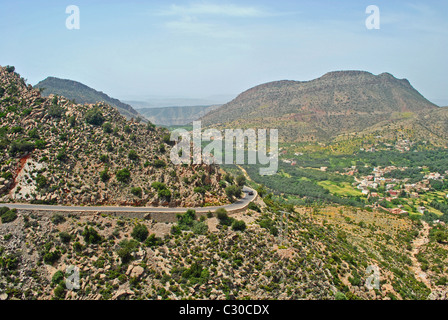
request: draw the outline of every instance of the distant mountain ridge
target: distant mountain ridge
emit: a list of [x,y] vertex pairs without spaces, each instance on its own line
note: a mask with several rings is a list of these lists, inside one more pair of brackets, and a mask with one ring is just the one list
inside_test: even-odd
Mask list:
[[42,93],[43,96],[47,97],[51,94],[62,96],[81,104],[90,103],[104,102],[118,109],[119,112],[128,119],[133,118],[142,117],[133,107],[128,104],[126,104],[117,99],[109,97],[108,95],[104,93],[91,88],[79,82],[71,80],[52,77],[48,77],[41,81],[33,87],[44,89]]
[[309,81],[296,81],[286,80],[267,83],[256,86],[242,93],[232,101],[209,113],[201,118],[204,126],[225,127],[239,127],[278,128],[282,140],[291,141],[302,141],[327,140],[345,132],[354,132],[361,131],[383,121],[393,118],[399,118],[401,114],[408,116],[438,109],[436,105],[426,99],[405,79],[398,79],[388,73],[384,73],[377,75],[363,71],[334,71],[326,74],[319,78]]
[[189,124],[196,120],[205,115],[209,112],[218,108],[221,105],[213,105],[211,106],[177,106],[173,107],[151,108],[144,108],[138,110],[144,117],[153,123],[157,125],[164,125],[168,126],[175,125],[184,125]]

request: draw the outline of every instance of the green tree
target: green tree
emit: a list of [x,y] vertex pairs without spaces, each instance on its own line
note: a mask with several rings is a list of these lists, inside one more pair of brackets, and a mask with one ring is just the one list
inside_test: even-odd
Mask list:
[[104,132],[109,134],[113,132],[112,124],[110,122],[106,122],[102,125],[103,129]]
[[118,181],[124,183],[128,183],[130,180],[131,175],[129,169],[125,168],[124,169],[118,170],[116,173],[116,177]]
[[69,233],[65,232],[60,232],[59,235],[60,238],[63,243],[67,244],[71,241],[72,237]]
[[17,210],[15,209],[11,209],[13,210],[8,210],[5,212],[1,214],[1,220],[3,224],[12,222],[17,219]]
[[84,236],[84,241],[88,244],[97,244],[101,242],[102,240],[102,238],[98,233],[93,227],[89,227],[85,226],[85,228],[82,234],[83,238]]
[[135,225],[131,234],[132,237],[137,240],[141,242],[144,242],[147,238],[149,234],[149,232],[146,226],[142,224],[139,224]]
[[84,118],[87,123],[96,126],[101,126],[104,122],[105,120],[101,110],[97,107],[94,108],[87,111]]
[[226,186],[225,191],[227,196],[231,199],[240,197],[242,192],[242,188],[238,186],[234,185],[231,185],[227,187]]
[[63,272],[59,270],[53,274],[51,282],[52,282],[52,284],[56,285],[60,283],[64,280],[65,276]]
[[245,185],[246,181],[246,179],[244,175],[238,175],[235,180],[236,180],[237,185],[241,187]]
[[232,230],[237,231],[245,231],[246,229],[246,223],[242,220],[234,220],[232,224]]
[[226,209],[222,208],[220,208],[216,210],[215,213],[218,219],[220,224],[223,225],[230,226],[232,223],[234,219],[229,217]]
[[142,197],[142,188],[140,187],[135,187],[131,188],[131,193],[136,196],[138,197]]

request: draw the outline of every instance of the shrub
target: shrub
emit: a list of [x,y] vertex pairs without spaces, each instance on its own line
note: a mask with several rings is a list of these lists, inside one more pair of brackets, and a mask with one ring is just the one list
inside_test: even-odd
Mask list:
[[104,154],[102,154],[99,158],[100,161],[104,163],[106,163],[110,160],[109,159],[108,155]]
[[62,162],[64,162],[68,160],[67,152],[66,151],[65,147],[64,147],[60,150],[59,151],[56,156],[56,159]]
[[21,114],[23,115],[21,116],[27,116],[27,115],[31,114],[31,113],[33,109],[31,108],[26,108],[24,109],[23,109]]
[[36,148],[41,150],[46,148],[47,142],[43,140],[39,139],[35,141],[35,146]]
[[67,244],[71,241],[72,237],[69,233],[65,232],[60,232],[59,235],[60,238],[63,243]]
[[52,277],[52,278],[51,282],[56,285],[60,283],[64,280],[65,276],[63,272],[59,270],[57,271],[56,271]]
[[102,238],[98,233],[93,227],[88,227],[86,226],[82,234],[83,238],[84,236],[84,241],[88,244],[96,244],[101,242],[102,240]]
[[227,212],[224,208],[220,208],[216,210],[215,213],[218,219],[220,224],[223,225],[229,226],[232,225],[234,219],[228,216]]
[[208,225],[204,222],[198,222],[194,223],[192,230],[194,234],[201,235],[205,235],[207,233],[208,229]]
[[33,151],[35,148],[35,144],[27,141],[13,141],[10,147],[10,148],[9,152],[11,156],[15,156],[18,153],[27,153]]
[[133,259],[132,253],[138,248],[138,242],[134,240],[130,240],[124,239],[126,240],[122,240],[119,244],[120,248],[117,250],[117,254],[120,258],[122,262],[122,264],[125,264],[129,262]]
[[341,292],[337,292],[335,296],[335,299],[338,300],[348,300],[345,294]]
[[65,289],[63,285],[61,284],[60,284],[55,288],[54,293],[54,297],[57,299],[63,299],[65,296]]
[[235,197],[237,198],[241,196],[242,190],[242,188],[238,186],[234,185],[231,185],[227,187],[226,186],[225,191],[227,196],[231,199],[232,199]]
[[246,229],[246,225],[244,221],[242,220],[234,220],[232,224],[232,230],[237,231],[245,231]]
[[113,152],[114,150],[114,148],[111,142],[109,141],[106,146],[106,150],[109,152]]
[[227,211],[227,210],[223,208],[220,208],[216,210],[215,213],[218,219],[220,220],[228,218]]
[[172,235],[177,235],[181,234],[181,230],[179,226],[178,225],[174,225],[172,226],[170,231]]
[[235,180],[236,180],[237,185],[240,186],[244,186],[246,182],[246,179],[244,175],[238,175]]
[[183,214],[179,214],[177,215],[178,223],[179,227],[184,230],[188,230],[192,227],[194,222],[196,219],[196,211],[191,209],[189,209]]
[[13,174],[9,171],[5,171],[7,172],[2,173],[1,177],[5,179],[6,180],[11,180],[13,178]]
[[135,225],[131,234],[132,237],[137,240],[141,242],[145,241],[147,238],[149,234],[149,232],[146,226],[142,224],[139,224]]
[[17,217],[17,211],[16,209],[12,209],[7,211],[1,215],[1,219],[2,223],[6,223],[13,222]]
[[[13,270],[17,269],[18,266],[20,261],[20,254],[16,252],[12,254],[8,254],[4,256],[0,256],[0,271],[1,269],[6,270]],[[1,254],[1,250],[0,252]]]
[[148,121],[146,128],[148,131],[154,131],[156,126],[152,123]]
[[162,139],[163,142],[169,145],[173,143],[174,142],[170,140],[170,134],[165,134]]
[[102,125],[103,129],[104,132],[109,134],[110,133],[114,132],[113,131],[113,130],[112,126],[110,122],[107,122]]
[[145,244],[146,246],[151,247],[155,247],[160,245],[164,243],[163,242],[161,238],[155,236],[155,234],[152,234],[146,239]]
[[55,263],[61,256],[61,254],[59,250],[55,250],[55,251],[45,253],[43,257],[44,262],[47,264],[51,265]]
[[162,168],[166,167],[166,163],[162,160],[158,160],[160,159],[156,160],[153,162],[153,166],[156,168]]
[[167,189],[163,189],[158,191],[158,196],[159,198],[169,200],[171,197],[171,191]]
[[76,241],[73,245],[73,249],[74,251],[79,253],[80,252],[83,250],[83,247],[81,243],[77,241],[77,243]]
[[11,133],[19,133],[23,132],[23,128],[20,126],[16,126],[11,128]]
[[7,65],[5,68],[8,73],[13,73],[15,71],[15,67],[13,66]]
[[86,112],[85,117],[85,121],[89,124],[97,126],[101,126],[105,120],[103,115],[99,108],[94,108]]
[[54,214],[51,219],[51,220],[53,223],[53,224],[57,225],[66,221],[66,218],[63,216],[59,214]]
[[35,179],[37,185],[37,189],[40,190],[48,186],[48,181],[46,177],[40,174],[38,174]]
[[119,182],[126,183],[130,181],[130,172],[127,168],[123,168],[125,169],[118,170],[116,174],[116,177]]
[[167,189],[166,185],[164,183],[158,182],[153,182],[151,185],[151,187],[157,190],[160,190]]
[[138,197],[142,197],[142,188],[140,187],[135,187],[131,188],[131,193],[136,196]]
[[203,187],[195,187],[194,190],[195,193],[199,193],[204,194],[206,193],[206,189]]
[[75,116],[71,116],[68,120],[68,122],[70,126],[71,127],[75,127],[76,125],[76,120]]
[[32,139],[39,139],[39,135],[38,130],[37,128],[34,128],[28,131],[28,136]]
[[134,150],[130,150],[128,154],[128,158],[133,161],[139,160],[138,159],[138,155],[136,151]]
[[110,176],[108,172],[108,169],[107,168],[105,169],[104,170],[100,172],[100,177],[101,181],[106,182],[110,179]]
[[253,210],[259,212],[261,212],[261,210],[255,203],[251,202],[250,202],[248,206],[248,209]]
[[61,107],[57,105],[53,105],[49,107],[47,113],[50,117],[55,118],[61,118],[64,112],[64,109]]

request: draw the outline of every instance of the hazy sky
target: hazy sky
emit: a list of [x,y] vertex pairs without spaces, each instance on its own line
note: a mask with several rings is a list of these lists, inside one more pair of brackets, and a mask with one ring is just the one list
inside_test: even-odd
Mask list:
[[[265,0],[203,1],[93,1],[19,1],[0,0],[0,65],[11,65],[33,85],[50,75],[78,81],[120,99],[142,99],[151,96],[190,97],[202,98],[222,94],[236,94],[262,83],[277,80],[311,80],[333,70],[364,70],[377,74],[388,71],[398,78],[407,78],[415,88],[431,100],[448,100],[446,80],[448,43],[448,1],[335,0],[323,1],[269,1]],[[365,25],[367,6],[374,4],[380,8],[380,30],[368,30]],[[67,5],[77,5],[80,10],[80,30],[66,29]]]

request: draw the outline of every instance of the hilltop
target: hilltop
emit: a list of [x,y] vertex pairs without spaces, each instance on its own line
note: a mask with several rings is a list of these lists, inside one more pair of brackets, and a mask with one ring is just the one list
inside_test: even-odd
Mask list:
[[277,81],[259,85],[244,92],[230,102],[202,117],[203,125],[221,128],[226,127],[246,128],[250,127],[269,128],[278,128],[280,139],[288,141],[327,141],[343,133],[362,131],[384,121],[395,120],[416,116],[438,110],[437,106],[426,99],[405,79],[398,79],[388,73],[377,75],[362,71],[337,71],[328,73],[317,79],[309,81]]
[[174,166],[169,159],[171,147],[169,132],[150,123],[144,124],[136,120],[128,121],[115,108],[102,102],[94,104],[76,104],[64,97],[53,95],[42,97],[38,89],[26,84],[24,79],[14,72],[14,67],[0,67],[0,193],[3,201],[69,204],[102,204],[162,206],[201,206],[207,204],[229,203],[224,191],[225,183],[220,183],[221,177],[218,167],[203,165],[187,166]]
[[75,102],[81,104],[103,102],[118,109],[119,112],[128,119],[142,117],[133,107],[128,104],[124,103],[117,99],[109,97],[108,95],[91,88],[79,82],[71,80],[57,78],[55,77],[48,77],[35,85],[35,88],[42,89],[42,95],[46,97],[52,94],[62,96],[70,100],[75,100]]

